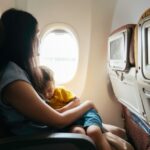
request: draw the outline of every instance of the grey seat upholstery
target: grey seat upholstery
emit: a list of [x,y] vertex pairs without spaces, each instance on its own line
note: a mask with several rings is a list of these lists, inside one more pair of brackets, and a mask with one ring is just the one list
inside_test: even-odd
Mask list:
[[29,136],[17,136],[19,137],[13,136],[9,137],[0,139],[0,149],[3,150],[60,150],[96,150],[95,146],[93,142],[88,136],[79,134],[71,133],[53,133],[51,134],[44,134]]
[[52,133],[40,134],[29,136],[14,136],[8,132],[8,128],[4,123],[2,118],[0,118],[0,150],[60,150],[96,150],[95,145],[92,140],[88,136],[79,134],[71,133]]

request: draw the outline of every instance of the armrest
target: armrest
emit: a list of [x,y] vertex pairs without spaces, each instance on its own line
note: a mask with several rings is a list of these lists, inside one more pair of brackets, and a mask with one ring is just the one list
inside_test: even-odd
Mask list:
[[95,144],[93,142],[88,136],[79,134],[71,133],[53,133],[49,134],[44,134],[29,136],[15,136],[7,138],[0,139],[0,149],[5,150],[5,149],[10,150],[8,149],[15,150],[49,150],[47,149],[54,150],[92,150],[96,150]]

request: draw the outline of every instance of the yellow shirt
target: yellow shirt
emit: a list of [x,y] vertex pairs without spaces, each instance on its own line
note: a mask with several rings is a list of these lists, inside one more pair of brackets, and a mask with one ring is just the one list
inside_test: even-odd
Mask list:
[[75,96],[72,92],[68,90],[63,87],[59,87],[55,89],[54,92],[53,96],[50,100],[49,98],[48,104],[55,109],[57,109],[61,108],[67,104],[75,98]]

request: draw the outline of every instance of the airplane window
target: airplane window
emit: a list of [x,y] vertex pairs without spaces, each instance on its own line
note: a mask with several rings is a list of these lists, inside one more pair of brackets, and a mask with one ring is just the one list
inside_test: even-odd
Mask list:
[[67,82],[71,80],[74,76],[76,72],[78,63],[78,45],[77,40],[73,33],[69,30],[61,29],[62,28],[58,28],[54,29],[50,29],[45,32],[41,39],[40,49],[39,54],[40,52],[40,65],[45,65],[52,69],[54,71],[54,75],[56,83],[57,84],[62,84]]

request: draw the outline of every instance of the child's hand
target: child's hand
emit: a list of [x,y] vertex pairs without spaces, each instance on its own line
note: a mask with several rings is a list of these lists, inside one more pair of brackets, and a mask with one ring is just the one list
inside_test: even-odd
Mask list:
[[80,106],[80,99],[76,98],[73,99],[73,100],[63,107],[55,110],[58,111],[60,113],[64,112],[68,110],[78,106],[79,104]]

